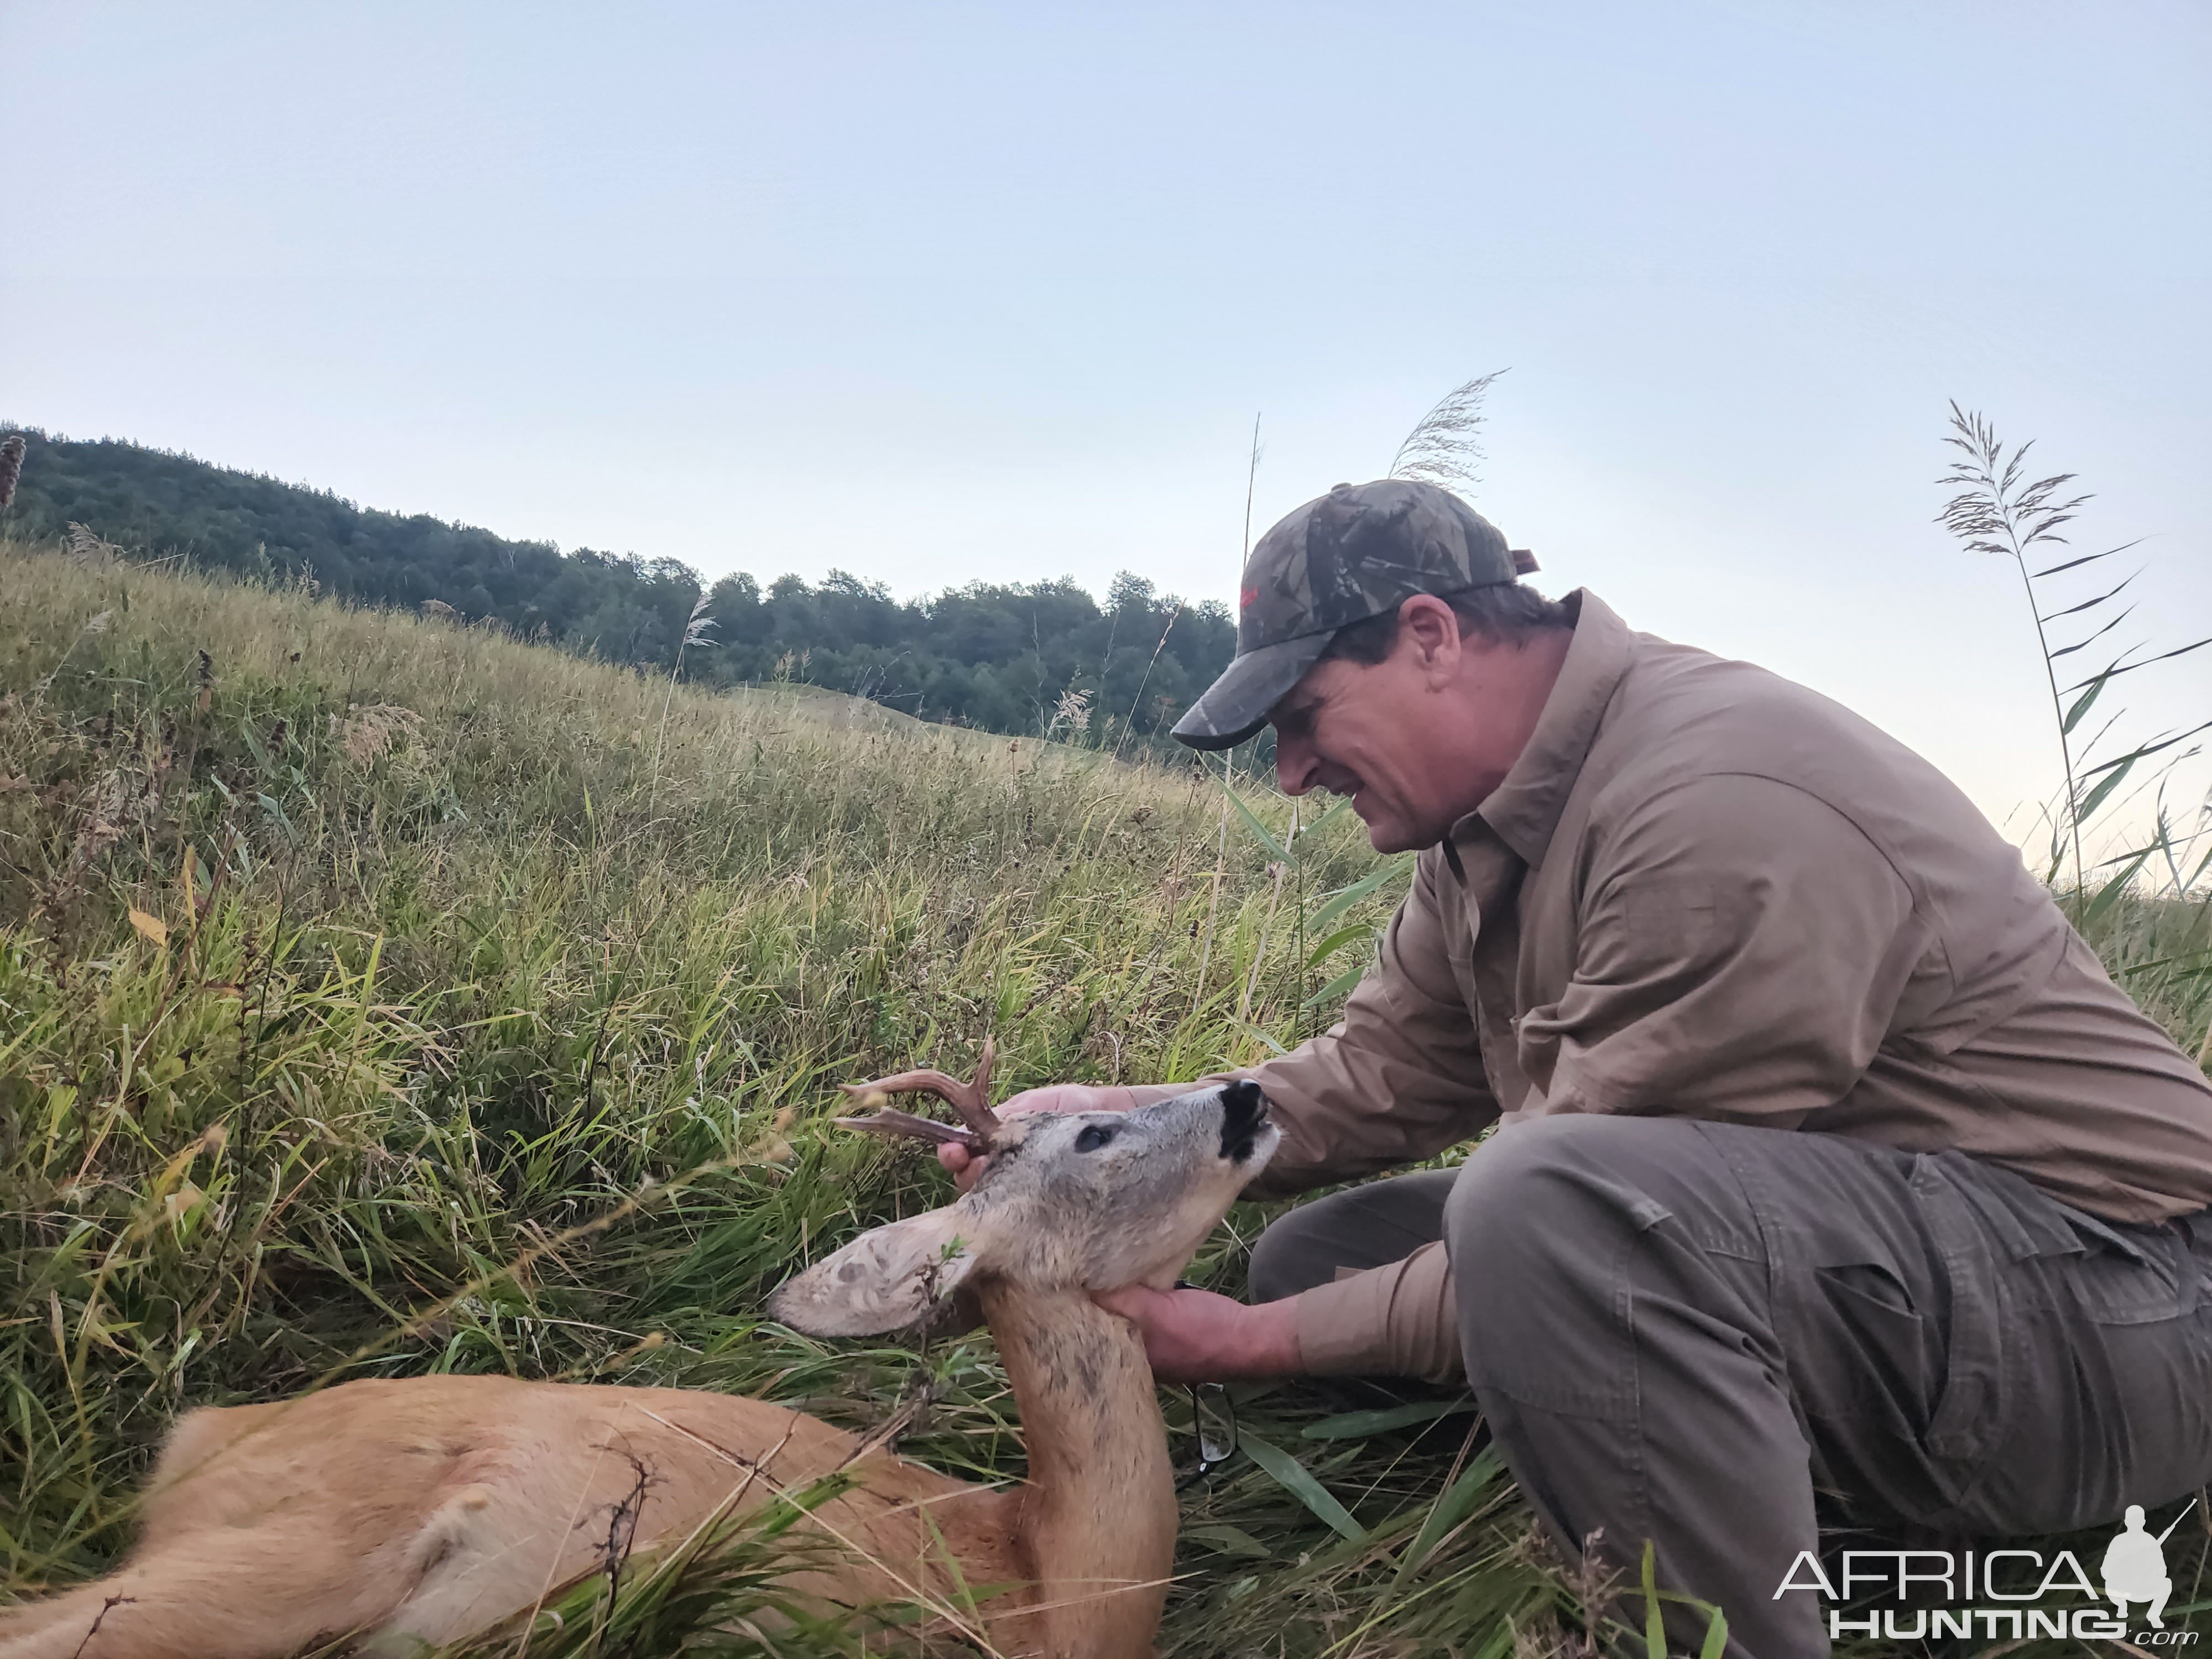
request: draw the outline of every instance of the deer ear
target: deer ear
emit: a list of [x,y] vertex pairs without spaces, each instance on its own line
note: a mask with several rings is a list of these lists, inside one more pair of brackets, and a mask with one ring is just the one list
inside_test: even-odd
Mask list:
[[877,1335],[924,1323],[938,1313],[976,1264],[970,1241],[961,1237],[962,1216],[957,1205],[875,1229],[787,1282],[769,1302],[770,1317],[809,1335],[826,1337]]

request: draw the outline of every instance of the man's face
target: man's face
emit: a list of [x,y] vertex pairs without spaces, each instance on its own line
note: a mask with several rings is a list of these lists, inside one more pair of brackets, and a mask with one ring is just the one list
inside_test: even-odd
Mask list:
[[1370,666],[1340,659],[1319,662],[1271,711],[1280,787],[1292,796],[1318,787],[1350,798],[1376,850],[1389,853],[1432,846],[1501,782],[1528,738],[1526,720],[1484,718],[1485,707],[1515,708],[1527,700],[1515,696],[1521,653],[1472,635],[1462,640],[1448,610],[1437,604],[1441,617],[1419,624],[1408,614],[1390,656]]

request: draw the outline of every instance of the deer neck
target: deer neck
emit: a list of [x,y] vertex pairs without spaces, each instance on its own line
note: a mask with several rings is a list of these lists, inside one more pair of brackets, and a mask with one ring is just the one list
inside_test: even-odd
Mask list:
[[1173,1480],[1152,1376],[1137,1332],[1079,1291],[1036,1292],[1000,1285],[983,1290],[982,1303],[1019,1407],[1031,1474],[1016,1512],[1014,1545],[1038,1587],[1027,1627],[1012,1632],[1018,1646],[1064,1659],[1105,1659],[1150,1654],[1173,1563],[1177,1514]]

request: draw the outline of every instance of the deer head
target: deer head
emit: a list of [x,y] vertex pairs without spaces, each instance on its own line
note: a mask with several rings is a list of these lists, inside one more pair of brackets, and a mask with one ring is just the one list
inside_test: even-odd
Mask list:
[[935,1140],[957,1138],[991,1155],[989,1165],[969,1193],[947,1207],[875,1229],[788,1281],[770,1300],[770,1315],[780,1322],[816,1336],[869,1336],[928,1322],[969,1279],[995,1278],[1030,1291],[1103,1291],[1143,1281],[1165,1289],[1279,1142],[1259,1085],[1240,1079],[1123,1113],[1034,1114],[999,1120],[987,1105],[988,1047],[976,1083],[962,1085],[938,1073],[911,1073],[854,1090],[863,1096],[922,1089],[951,1100],[969,1126],[964,1132],[896,1112],[847,1122],[872,1130]]

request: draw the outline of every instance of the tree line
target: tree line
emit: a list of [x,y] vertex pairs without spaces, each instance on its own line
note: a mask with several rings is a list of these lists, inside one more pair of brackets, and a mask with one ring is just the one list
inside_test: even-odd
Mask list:
[[[321,593],[353,604],[413,609],[446,605],[465,622],[491,619],[515,635],[614,663],[669,673],[708,686],[788,679],[866,697],[923,719],[1016,734],[1046,733],[1079,741],[1167,745],[1166,729],[1234,653],[1235,619],[1219,602],[1187,603],[1127,572],[1114,579],[1103,603],[1069,578],[1006,585],[973,583],[927,597],[898,599],[883,585],[835,570],[817,584],[787,574],[766,583],[741,573],[711,585],[684,562],[506,538],[480,528],[364,508],[333,493],[214,465],[191,456],[113,440],[72,441],[27,428],[27,445],[18,489],[0,529],[22,538],[65,538],[73,526],[139,558],[171,557],[268,583],[313,583]],[[707,644],[679,648],[703,597]]]

